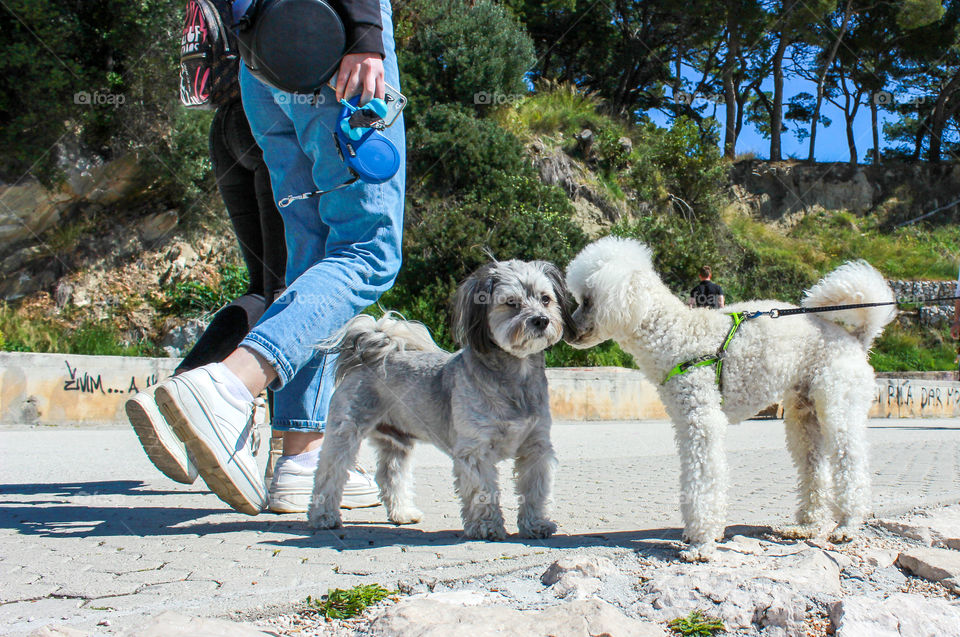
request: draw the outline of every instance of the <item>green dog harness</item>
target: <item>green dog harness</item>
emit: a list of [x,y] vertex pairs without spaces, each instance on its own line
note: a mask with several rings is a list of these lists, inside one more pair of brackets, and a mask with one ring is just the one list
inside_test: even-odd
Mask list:
[[706,355],[680,363],[668,372],[661,384],[664,384],[675,376],[681,375],[693,368],[701,367],[716,364],[716,383],[722,392],[722,368],[724,356],[727,349],[734,336],[745,319],[745,314],[741,312],[730,313],[730,315],[733,320],[733,324],[730,328],[725,339],[714,355]]

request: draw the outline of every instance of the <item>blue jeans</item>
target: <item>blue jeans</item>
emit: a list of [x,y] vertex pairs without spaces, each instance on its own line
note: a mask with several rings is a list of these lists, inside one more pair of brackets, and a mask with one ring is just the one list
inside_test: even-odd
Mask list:
[[[335,355],[319,352],[318,345],[338,331],[349,320],[370,305],[392,286],[400,267],[405,178],[404,130],[402,117],[383,132],[401,152],[401,167],[396,176],[384,184],[371,185],[361,181],[319,197],[297,201],[282,210],[287,249],[286,290],[271,306],[241,344],[259,354],[274,367],[279,377],[270,387],[276,391],[272,427],[282,431],[323,432],[334,384]],[[289,94],[265,85],[241,67],[240,80],[243,104],[255,138],[263,151],[276,201],[289,195],[337,186],[352,176],[338,156],[332,130],[341,108],[328,86],[321,91],[319,105],[311,105],[309,96]],[[388,0],[381,0],[385,59],[385,81],[400,89],[393,36],[392,13]]]

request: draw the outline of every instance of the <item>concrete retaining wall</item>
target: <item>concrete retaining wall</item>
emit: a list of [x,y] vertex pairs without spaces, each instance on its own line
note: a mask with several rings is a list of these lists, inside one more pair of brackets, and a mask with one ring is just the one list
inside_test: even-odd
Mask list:
[[[54,425],[67,424],[96,425],[126,423],[122,404],[132,394],[169,376],[180,359],[89,356],[50,354],[0,353],[0,425],[21,424]],[[664,409],[657,396],[656,388],[637,371],[619,368],[554,368],[547,371],[551,395],[551,409],[556,420],[622,420],[667,418]],[[876,417],[951,417],[960,415],[960,382],[921,379],[881,378],[877,382],[877,398],[870,415]]]
[[126,399],[138,391],[171,375],[180,359],[46,354],[0,353],[0,424],[108,424],[126,422],[123,406]]
[[643,419],[666,419],[667,415],[657,395],[656,388],[637,370],[605,367],[601,368],[552,368],[547,370],[550,393],[551,412],[555,420],[620,420]]
[[917,417],[953,417],[960,416],[960,382],[952,381],[936,381],[912,379],[878,378],[877,383],[877,392],[876,399],[870,413],[872,417],[910,418]]

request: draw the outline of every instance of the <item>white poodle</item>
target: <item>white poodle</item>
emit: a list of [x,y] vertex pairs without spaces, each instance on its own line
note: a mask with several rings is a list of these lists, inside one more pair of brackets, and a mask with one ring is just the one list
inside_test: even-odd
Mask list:
[[[727,423],[738,423],[777,401],[783,404],[788,446],[799,471],[798,525],[784,530],[790,537],[811,537],[833,529],[831,507],[840,520],[831,538],[848,539],[869,512],[869,479],[865,437],[867,415],[875,393],[874,372],[868,362],[868,349],[897,312],[891,306],[746,320],[731,339],[723,360],[721,384],[714,364],[705,364],[663,381],[677,364],[716,354],[734,322],[728,313],[794,307],[778,301],[752,301],[725,307],[724,311],[689,308],[662,283],[653,267],[650,248],[637,241],[608,236],[587,246],[567,267],[567,286],[580,305],[573,316],[579,332],[572,346],[585,349],[611,338],[633,356],[641,370],[656,386],[674,426],[681,464],[681,507],[688,547],[681,553],[682,560],[708,560],[724,534],[728,480],[724,444]],[[881,274],[864,261],[845,263],[805,293],[804,307],[894,301],[894,295]]]

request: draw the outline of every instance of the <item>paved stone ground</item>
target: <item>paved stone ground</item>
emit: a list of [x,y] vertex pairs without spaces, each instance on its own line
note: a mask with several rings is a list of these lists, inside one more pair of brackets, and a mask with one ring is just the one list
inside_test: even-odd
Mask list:
[[[268,615],[330,588],[377,582],[393,588],[402,580],[470,581],[550,563],[567,552],[589,546],[625,553],[640,549],[645,538],[679,538],[678,469],[669,423],[668,422],[558,423],[553,431],[560,462],[554,508],[561,534],[547,541],[466,542],[459,538],[459,519],[450,476],[450,460],[427,445],[416,450],[417,502],[426,515],[423,524],[399,528],[386,524],[382,507],[346,512],[344,530],[312,533],[301,516],[264,514],[253,518],[231,512],[201,484],[186,486],[167,481],[146,459],[130,429],[0,428],[0,634],[24,634],[51,623],[110,633],[125,630],[166,609],[197,615]],[[869,432],[873,465],[875,513],[892,516],[917,506],[957,502],[960,497],[960,419],[873,420]],[[794,472],[785,448],[782,421],[752,421],[731,428],[728,437],[732,487],[728,533],[745,532],[743,527],[784,523],[792,516]],[[507,518],[515,517],[515,499],[504,496]],[[502,465],[502,484],[508,485],[510,466]],[[370,463],[369,449],[361,458]]]

